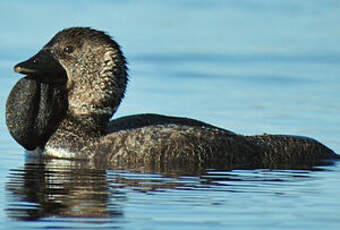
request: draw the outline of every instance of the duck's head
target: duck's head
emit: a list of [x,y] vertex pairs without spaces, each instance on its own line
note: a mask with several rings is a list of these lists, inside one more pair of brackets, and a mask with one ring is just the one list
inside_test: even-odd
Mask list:
[[103,120],[108,120],[114,113],[124,96],[127,82],[127,71],[126,62],[118,44],[108,35],[100,31],[85,27],[73,27],[59,32],[34,56],[26,61],[19,63],[14,67],[13,71],[34,76],[45,82],[65,82],[68,93],[68,112],[75,116],[92,116]]

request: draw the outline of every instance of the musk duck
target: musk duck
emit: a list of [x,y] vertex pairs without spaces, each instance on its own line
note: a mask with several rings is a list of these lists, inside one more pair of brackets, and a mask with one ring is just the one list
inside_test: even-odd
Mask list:
[[91,162],[95,167],[126,168],[145,168],[159,170],[175,168],[179,169],[190,168],[240,169],[269,168],[309,168],[330,159],[339,158],[332,150],[312,138],[287,135],[269,135],[245,136],[193,119],[152,114],[133,115],[110,120],[124,97],[128,79],[126,60],[118,44],[107,33],[86,27],[75,27],[61,30],[33,57],[16,65],[14,71],[25,75],[13,88],[6,103],[6,120],[8,128],[13,138],[27,150],[41,149],[43,157],[61,158]]

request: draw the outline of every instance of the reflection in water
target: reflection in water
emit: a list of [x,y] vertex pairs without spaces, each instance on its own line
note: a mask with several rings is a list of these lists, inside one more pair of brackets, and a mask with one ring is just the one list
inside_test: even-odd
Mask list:
[[97,217],[120,216],[121,212],[117,206],[111,202],[113,193],[121,197],[121,193],[117,191],[110,191],[108,187],[105,170],[86,169],[76,168],[64,168],[59,166],[51,167],[46,167],[47,165],[43,163],[26,163],[24,169],[15,169],[11,171],[6,188],[13,193],[13,200],[7,209],[8,216],[15,219],[32,220],[38,219],[42,217],[56,216],[75,217]]
[[[142,173],[86,168],[80,161],[56,160],[31,160],[22,168],[11,170],[6,188],[10,193],[9,200],[6,211],[9,218],[20,220],[38,220],[45,217],[75,217],[110,218],[111,222],[113,218],[123,218],[123,205],[129,202],[127,197],[140,192],[162,194],[169,189],[174,189],[178,191],[188,190],[192,192],[198,190],[211,192],[222,191],[226,193],[241,193],[247,192],[258,193],[282,193],[280,185],[275,190],[275,184],[295,182],[301,179],[306,180],[309,176],[310,171],[278,171],[258,170],[220,171],[208,170],[204,174],[193,176],[186,173],[177,171],[165,174],[149,173]],[[269,184],[271,190],[263,190]],[[156,203],[158,198],[153,197]]]

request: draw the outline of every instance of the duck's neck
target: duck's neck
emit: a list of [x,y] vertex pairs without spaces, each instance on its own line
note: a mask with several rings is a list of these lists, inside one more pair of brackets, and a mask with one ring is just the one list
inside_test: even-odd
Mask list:
[[90,136],[95,137],[103,135],[105,131],[106,127],[108,123],[108,120],[101,118],[103,117],[93,116],[82,115],[80,116],[75,116],[71,113],[67,113],[67,114],[61,123],[64,127],[61,126],[57,129],[63,129],[73,133],[79,136]]
[[103,50],[90,50],[84,53],[83,55],[75,65],[67,70],[68,77],[68,81],[67,85],[68,91],[69,112],[74,117],[90,117],[100,124],[105,124],[116,111],[124,95],[127,82],[127,69],[125,59],[117,44],[117,47],[111,46],[103,48]]
[[[84,52],[84,57],[80,58],[74,67],[67,68],[68,82],[67,81],[68,99],[68,110],[66,115],[60,123],[58,127],[46,144],[45,149],[47,151],[59,153],[69,154],[78,154],[86,152],[91,153],[90,146],[94,143],[99,141],[99,137],[103,135],[110,119],[118,107],[124,95],[127,82],[127,71],[125,59],[118,46],[105,47],[102,52],[95,50]],[[70,157],[75,158],[75,156]]]
[[92,117],[86,116],[74,116],[68,112],[64,119],[60,123],[57,130],[53,134],[48,141],[45,146],[45,150],[49,155],[60,158],[64,158],[85,159],[89,157],[93,152],[90,147],[95,144],[104,133],[107,124],[103,124],[102,120],[98,120]]

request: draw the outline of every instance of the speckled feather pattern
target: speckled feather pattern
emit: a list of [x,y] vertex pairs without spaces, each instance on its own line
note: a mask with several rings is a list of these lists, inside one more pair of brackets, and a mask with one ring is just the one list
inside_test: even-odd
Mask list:
[[[71,28],[59,32],[46,46],[50,49],[56,49],[60,64],[66,69],[68,81],[67,80],[69,111],[75,115],[85,115],[96,116],[97,119],[101,118],[107,121],[114,113],[124,96],[127,82],[127,74],[126,61],[120,49],[119,45],[103,32],[90,29],[91,28]],[[75,51],[73,55],[66,55],[59,52],[60,47],[65,47],[70,44],[74,47]]]
[[[167,170],[173,168],[183,169],[187,168],[202,169],[207,168],[224,169],[247,168],[309,168],[325,159],[338,157],[333,151],[320,143],[310,138],[280,135],[244,136],[193,119],[170,117],[154,114],[135,115],[121,118],[109,122],[109,118],[114,114],[124,96],[128,77],[127,72],[126,62],[118,44],[105,33],[88,28],[81,28],[77,27],[64,30],[58,33],[44,48],[53,51],[67,74],[67,92],[68,108],[65,116],[60,117],[56,131],[52,133],[45,146],[45,156],[86,160],[92,167],[109,168],[140,168],[154,170]],[[69,44],[74,47],[74,51],[70,56],[59,51]]]

